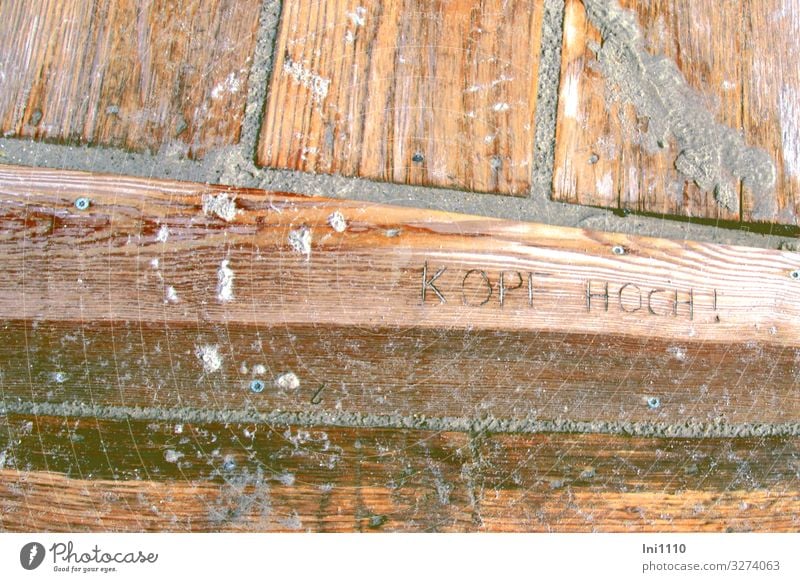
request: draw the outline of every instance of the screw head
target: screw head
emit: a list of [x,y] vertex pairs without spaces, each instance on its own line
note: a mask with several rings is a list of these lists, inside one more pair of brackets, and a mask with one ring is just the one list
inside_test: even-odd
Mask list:
[[250,386],[250,390],[255,393],[262,393],[265,388],[265,383],[261,380],[256,379],[251,381]]
[[612,253],[616,255],[624,255],[626,251],[625,251],[624,247],[620,245],[615,245],[617,246],[612,247]]
[[790,277],[795,280],[800,280],[800,270],[795,270],[790,273]]
[[418,152],[415,152],[412,157],[412,161],[416,163],[421,163],[424,161],[424,157],[422,153]]
[[649,398],[648,397],[647,403],[649,408],[651,409],[655,409],[659,408],[661,403],[659,398],[654,396]]
[[90,199],[85,197],[81,197],[75,200],[74,205],[76,209],[82,211],[87,210],[90,206]]

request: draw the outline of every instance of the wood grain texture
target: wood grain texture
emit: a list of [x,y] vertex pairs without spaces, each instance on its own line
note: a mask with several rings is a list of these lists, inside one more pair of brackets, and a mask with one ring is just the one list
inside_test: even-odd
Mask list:
[[797,65],[800,54],[800,0],[746,0],[744,8],[749,18],[744,20],[745,52],[746,58],[742,59],[742,88],[744,112],[743,131],[771,154],[777,165],[777,186],[775,199],[761,199],[745,188],[743,192],[743,216],[745,220],[777,222],[787,224],[798,224],[800,209],[800,69]]
[[[524,427],[535,421],[604,423],[612,427],[624,422],[675,425],[686,432],[717,423],[794,423],[800,416],[800,397],[797,392],[800,350],[779,346],[750,343],[675,342],[610,335],[411,328],[407,327],[306,325],[243,325],[235,322],[183,324],[141,321],[117,321],[113,323],[1,320],[0,331],[7,340],[0,345],[0,388],[3,403],[30,402],[55,406],[77,402],[119,412],[137,407],[160,413],[211,415],[218,418],[233,414],[255,419],[279,411],[314,415],[322,420],[346,413],[357,419],[375,418],[386,422],[407,423],[414,419],[457,419],[468,429],[472,419],[497,419]],[[208,373],[197,350],[211,345],[219,357],[219,369]],[[301,383],[297,389],[275,386],[276,378],[291,370]],[[251,392],[252,381],[264,382],[262,393]],[[661,402],[655,410],[647,404],[653,396]]]
[[[183,182],[0,166],[3,235],[0,245],[6,275],[0,282],[0,314],[3,318],[58,321],[153,321],[165,324],[236,323],[259,325],[295,324],[546,331],[656,338],[685,342],[755,342],[783,346],[800,346],[800,287],[797,283],[798,256],[792,252],[630,236],[367,203]],[[340,234],[328,223],[337,211],[347,224]],[[76,210],[74,203],[80,196],[92,201],[87,211]],[[169,285],[177,292],[176,302],[168,299]],[[499,274],[504,274],[502,306]]]
[[257,161],[267,166],[362,177],[402,183],[450,187],[504,194],[527,195],[532,171],[533,142],[543,4],[542,0],[413,2],[409,0],[384,0],[362,4],[354,0],[304,0],[284,5]]
[[247,94],[247,77],[255,42],[260,6],[259,0],[146,1],[130,0],[34,0],[0,3],[0,76],[3,88],[0,94],[0,128],[4,135],[72,143],[90,143],[143,151],[156,151],[171,143],[185,144],[191,157],[201,156],[205,151],[238,142]]
[[41,470],[0,470],[0,528],[7,531],[35,529],[78,531],[295,531],[466,530],[471,520],[467,491],[459,472],[470,455],[468,436],[461,433],[434,433],[422,431],[362,430],[251,425],[202,425],[148,422],[119,422],[39,417],[31,429],[27,419],[10,419],[14,438],[23,442],[4,451],[15,467]]
[[800,450],[797,438],[711,439],[659,439],[596,435],[468,435],[461,433],[375,429],[186,423],[16,416],[0,419],[0,443],[5,465],[0,471],[0,530],[11,531],[367,531],[798,531]]
[[800,178],[797,169],[797,146],[800,135],[796,121],[800,81],[793,63],[800,47],[797,26],[800,2],[772,0],[755,2],[740,0],[727,2],[670,0],[620,1],[622,7],[633,9],[644,32],[644,48],[651,54],[662,54],[673,60],[691,87],[702,96],[702,104],[719,122],[742,132],[747,145],[763,148],[773,159],[778,173],[774,192],[757,195],[740,183],[733,184],[741,199],[740,209],[728,210],[716,203],[713,192],[705,192],[678,172],[674,161],[680,152],[674,142],[657,154],[648,153],[642,145],[641,132],[648,120],[639,118],[631,105],[610,100],[614,89],[608,86],[597,66],[591,44],[600,42],[600,33],[588,20],[581,0],[568,0],[565,17],[554,178],[554,200],[652,213],[731,221],[764,222],[796,226],[799,206]]
[[[621,236],[401,208],[184,183],[7,167],[0,170],[3,235],[0,246],[6,276],[0,282],[0,316],[8,340],[0,349],[6,364],[1,382],[8,401],[175,408],[368,414],[408,418],[420,416],[597,422],[790,423],[797,420],[800,404],[796,390],[800,362],[796,257],[793,253]],[[272,383],[285,371],[295,372],[303,388],[272,388]],[[271,389],[256,396],[249,391],[250,382],[261,378]],[[337,211],[348,224],[341,234],[327,223]],[[88,211],[74,208],[78,194],[92,200]],[[322,402],[310,402],[315,390],[326,384]],[[296,248],[303,232],[310,238],[308,251]],[[647,404],[652,396],[662,401],[656,409]]]

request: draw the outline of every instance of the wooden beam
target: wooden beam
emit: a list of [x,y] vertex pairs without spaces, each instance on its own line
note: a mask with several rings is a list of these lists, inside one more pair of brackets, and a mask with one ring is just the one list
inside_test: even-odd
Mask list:
[[[0,168],[3,277],[0,281],[0,316],[4,321],[2,386],[7,404],[22,412],[37,404],[208,411],[288,412],[389,418],[450,417],[468,425],[473,419],[494,418],[518,424],[530,422],[647,423],[655,431],[702,432],[708,424],[779,424],[789,433],[800,409],[796,388],[800,347],[798,257],[788,252],[633,237],[346,201],[175,182],[12,167]],[[75,208],[79,197],[90,201],[87,210]],[[251,391],[253,381],[265,382],[261,392]]]
[[[572,422],[626,427],[663,433],[674,425],[673,433],[701,432],[717,423],[790,425],[798,420],[797,350],[784,346],[754,343],[690,342],[570,333],[410,328],[397,326],[245,325],[236,322],[187,324],[140,321],[104,323],[6,320],[0,327],[6,340],[0,347],[3,374],[0,383],[4,402],[18,410],[34,411],[37,404],[54,414],[61,404],[95,406],[79,413],[124,415],[133,406],[143,416],[198,414],[212,418],[270,419],[276,410],[310,415],[322,422],[347,412],[353,422],[420,424],[419,418],[449,419],[465,428],[497,419],[513,430],[569,429]],[[299,386],[284,385],[277,379],[290,372],[296,376]],[[212,370],[203,359],[213,353],[220,367]],[[262,390],[256,394],[251,387],[255,381]]]

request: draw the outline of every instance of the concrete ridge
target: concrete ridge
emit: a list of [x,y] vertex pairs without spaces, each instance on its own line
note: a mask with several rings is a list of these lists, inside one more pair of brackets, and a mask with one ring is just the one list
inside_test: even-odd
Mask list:
[[193,408],[174,408],[115,406],[100,406],[79,402],[41,403],[26,401],[4,402],[0,403],[0,414],[24,414],[89,418],[104,420],[144,420],[207,423],[237,423],[304,426],[311,427],[327,426],[349,428],[405,429],[473,433],[515,433],[528,434],[549,433],[602,434],[614,436],[700,438],[787,437],[800,436],[800,421],[780,424],[756,423],[697,422],[689,420],[684,423],[574,421],[570,420],[506,419],[488,416],[483,418],[379,415],[350,412],[297,412],[276,410],[267,412],[252,409],[213,410]]

